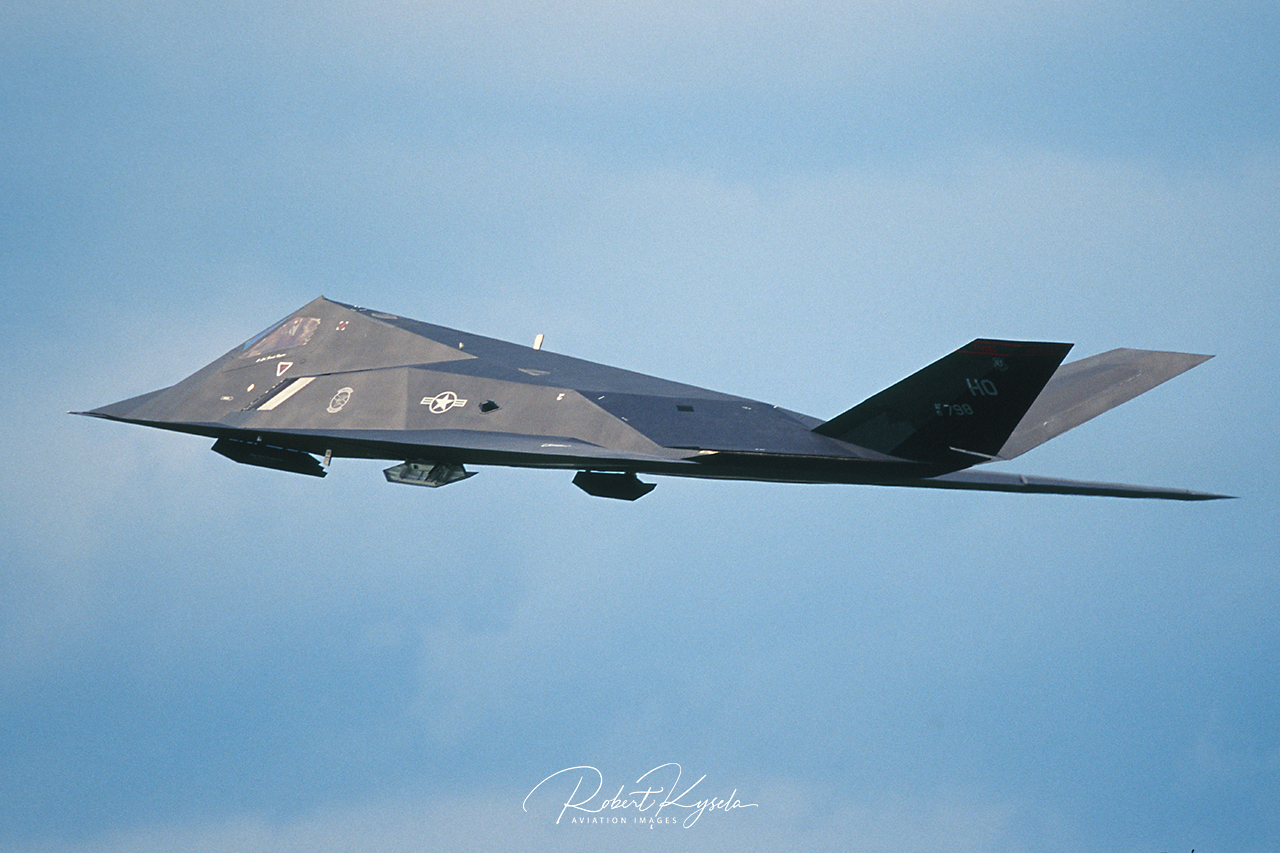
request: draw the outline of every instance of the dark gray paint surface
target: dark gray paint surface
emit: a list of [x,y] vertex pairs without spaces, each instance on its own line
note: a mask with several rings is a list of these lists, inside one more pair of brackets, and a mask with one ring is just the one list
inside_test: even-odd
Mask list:
[[465,464],[574,469],[591,474],[574,480],[592,494],[633,499],[648,492],[636,473],[784,482],[843,483],[1199,500],[1221,497],[1203,492],[965,471],[976,464],[1017,455],[1204,361],[1208,356],[1121,349],[1061,366],[1070,344],[976,340],[828,422],[756,401],[344,304],[320,297],[189,377],[160,390],[85,412],[92,416],[213,437],[219,452],[239,462],[324,476],[316,456],[402,460],[422,475],[388,474],[389,481],[439,486],[465,478]]

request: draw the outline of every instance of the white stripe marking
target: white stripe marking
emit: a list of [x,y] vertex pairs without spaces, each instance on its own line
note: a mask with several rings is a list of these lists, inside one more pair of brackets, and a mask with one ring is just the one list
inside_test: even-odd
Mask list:
[[292,396],[304,388],[313,381],[315,377],[305,377],[296,380],[279,393],[263,404],[259,408],[260,411],[264,410],[269,411],[274,409],[286,401]]

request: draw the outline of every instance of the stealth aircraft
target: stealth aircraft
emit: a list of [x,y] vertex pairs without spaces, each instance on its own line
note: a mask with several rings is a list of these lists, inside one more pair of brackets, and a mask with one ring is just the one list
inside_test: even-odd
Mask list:
[[1072,344],[977,339],[828,421],[769,404],[544,351],[539,344],[523,346],[320,298],[175,385],[80,414],[213,438],[213,450],[237,462],[322,477],[334,458],[382,459],[399,463],[384,471],[389,482],[436,487],[471,477],[467,464],[575,470],[574,483],[591,495],[634,500],[654,489],[640,474],[800,483],[832,483],[1195,500],[1225,496],[1188,490],[1080,481],[976,470],[974,466],[1011,459],[1209,359],[1206,355],[1121,349],[1062,364]]

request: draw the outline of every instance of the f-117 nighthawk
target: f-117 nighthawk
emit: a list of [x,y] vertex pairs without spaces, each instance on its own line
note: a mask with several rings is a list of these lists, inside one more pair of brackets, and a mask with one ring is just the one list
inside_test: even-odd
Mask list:
[[214,438],[213,450],[237,462],[322,477],[333,457],[398,461],[383,473],[391,482],[435,487],[472,477],[467,464],[573,470],[575,484],[591,495],[634,500],[654,489],[639,474],[799,483],[833,483],[1196,500],[1226,496],[1178,489],[1090,482],[971,470],[975,465],[1011,459],[1205,361],[1206,355],[1119,349],[1062,365],[1071,344],[977,339],[829,421],[748,399],[544,351],[539,344],[523,346],[319,298],[175,385],[79,414]]

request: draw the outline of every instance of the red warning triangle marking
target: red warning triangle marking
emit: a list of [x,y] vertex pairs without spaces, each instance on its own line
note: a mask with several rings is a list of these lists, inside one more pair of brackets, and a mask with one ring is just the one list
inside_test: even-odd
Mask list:
[[279,362],[277,365],[277,377],[282,376],[287,370],[293,366],[293,362]]

